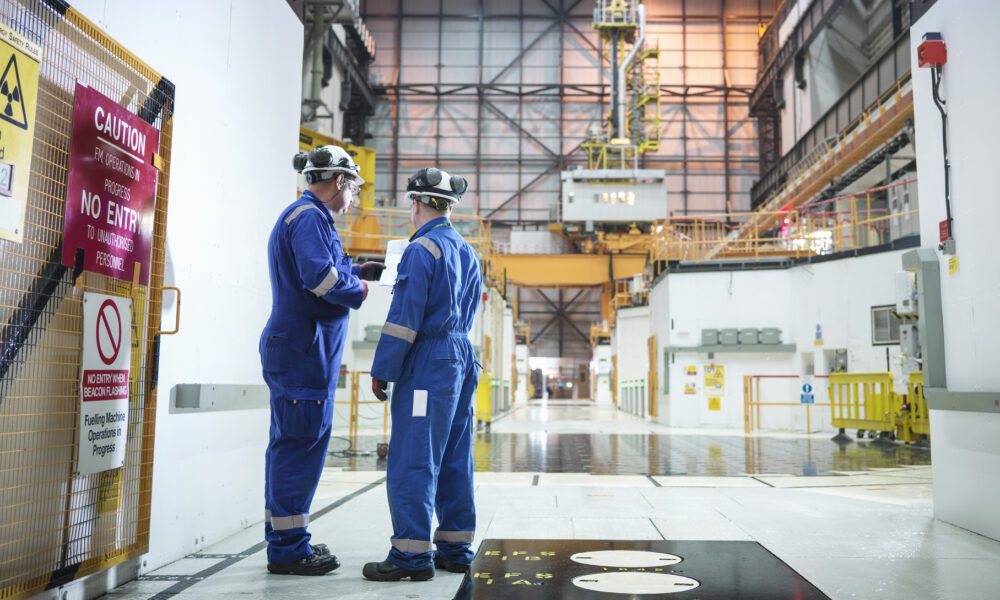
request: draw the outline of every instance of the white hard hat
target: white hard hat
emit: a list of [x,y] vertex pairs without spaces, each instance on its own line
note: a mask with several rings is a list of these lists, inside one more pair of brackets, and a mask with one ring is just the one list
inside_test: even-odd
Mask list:
[[[408,195],[419,196],[423,202],[438,210],[444,210],[458,202],[467,189],[468,185],[466,180],[460,176],[453,176],[444,171],[434,167],[422,168],[408,179],[406,190]],[[441,199],[436,202],[432,199]]]
[[293,159],[293,165],[296,170],[306,175],[306,179],[309,184],[331,179],[338,174],[351,175],[359,186],[365,183],[360,174],[360,168],[354,161],[348,152],[339,146],[331,145],[317,147],[308,153],[298,153]]

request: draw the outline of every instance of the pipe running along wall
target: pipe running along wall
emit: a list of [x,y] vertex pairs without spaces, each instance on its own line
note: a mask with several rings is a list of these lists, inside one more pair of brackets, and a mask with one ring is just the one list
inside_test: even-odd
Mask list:
[[638,32],[635,42],[627,55],[621,64],[618,71],[617,86],[617,107],[618,137],[626,137],[626,131],[625,124],[626,120],[625,103],[625,80],[627,71],[643,45],[645,33],[645,10],[644,5],[640,3],[637,8]]

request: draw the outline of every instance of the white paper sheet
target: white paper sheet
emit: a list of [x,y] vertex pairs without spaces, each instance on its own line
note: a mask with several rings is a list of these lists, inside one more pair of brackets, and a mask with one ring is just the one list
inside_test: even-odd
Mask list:
[[387,244],[385,263],[386,267],[382,273],[378,283],[383,286],[390,286],[394,285],[398,271],[398,267],[405,249],[409,244],[409,240],[405,239],[399,240],[390,240]]

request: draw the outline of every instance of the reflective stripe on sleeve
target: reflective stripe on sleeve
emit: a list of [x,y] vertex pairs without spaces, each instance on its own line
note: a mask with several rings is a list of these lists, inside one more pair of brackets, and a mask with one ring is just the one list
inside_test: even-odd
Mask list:
[[315,206],[310,204],[300,206],[293,210],[285,220],[286,225],[291,223],[293,221],[303,212],[310,209],[320,210]]
[[381,333],[387,335],[401,339],[410,343],[414,343],[417,333],[417,332],[409,328],[393,323],[387,321],[382,328]]
[[310,291],[318,296],[323,296],[331,290],[337,282],[339,278],[339,274],[335,268],[331,266],[328,274],[318,286]]
[[391,543],[393,547],[402,552],[411,553],[424,553],[432,551],[432,543],[428,540],[396,539],[392,539]]
[[419,237],[412,242],[422,246],[430,252],[432,256],[436,259],[440,259],[442,257],[442,253],[438,247],[433,241],[426,237]]
[[271,516],[270,520],[273,530],[277,531],[301,528],[307,528],[309,521],[309,514],[304,514],[302,515],[295,515],[283,517]]
[[436,530],[434,537],[434,542],[459,543],[472,543],[474,535],[474,531],[450,531]]

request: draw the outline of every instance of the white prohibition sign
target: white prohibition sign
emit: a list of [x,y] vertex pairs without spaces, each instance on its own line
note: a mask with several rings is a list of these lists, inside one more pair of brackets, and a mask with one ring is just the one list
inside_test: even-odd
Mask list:
[[[102,362],[107,365],[113,364],[117,358],[121,348],[122,334],[122,326],[121,317],[116,304],[113,300],[107,299],[100,307],[96,321],[96,335],[97,349]],[[105,345],[109,346],[110,352],[105,353]]]
[[668,594],[689,591],[700,586],[700,582],[694,579],[674,574],[629,571],[620,572],[605,572],[575,577],[572,581],[575,586],[592,591],[607,593],[631,595],[654,594]]
[[594,566],[625,568],[639,568],[669,566],[682,562],[682,558],[671,554],[657,552],[637,550],[603,550],[599,551],[576,553],[570,557],[572,561],[582,564]]

